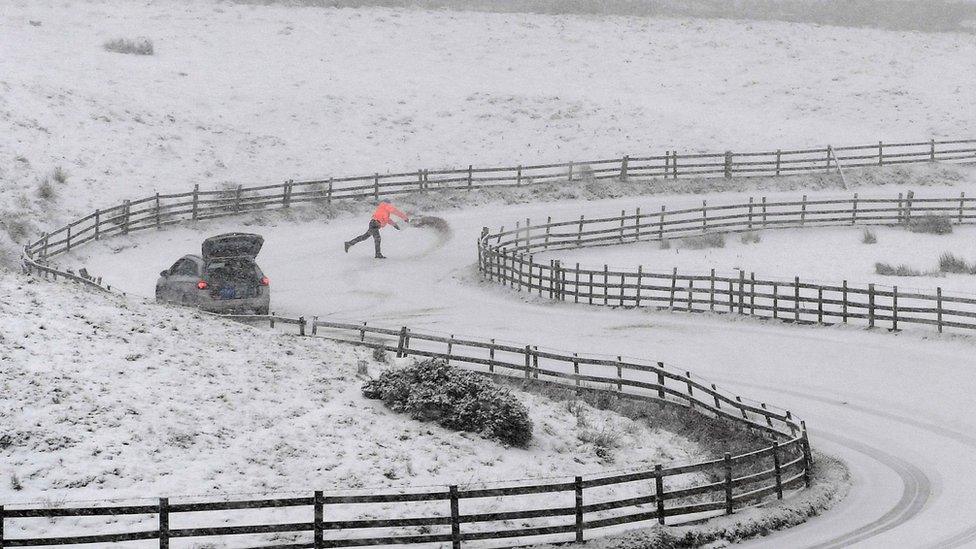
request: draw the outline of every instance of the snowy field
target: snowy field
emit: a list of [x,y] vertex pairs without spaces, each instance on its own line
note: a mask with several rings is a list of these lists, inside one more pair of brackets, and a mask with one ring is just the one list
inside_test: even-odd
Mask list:
[[[158,273],[209,235],[234,228],[264,233],[268,241],[259,261],[272,280],[273,308],[283,313],[411,327],[560,349],[655,359],[702,374],[749,397],[787,406],[810,423],[814,447],[845,459],[856,484],[846,501],[805,525],[745,545],[752,547],[957,547],[976,544],[972,501],[976,419],[971,415],[976,339],[913,329],[897,334],[842,327],[801,327],[737,318],[599,309],[541,302],[480,281],[475,270],[475,240],[483,225],[513,225],[516,220],[579,216],[580,199],[546,204],[488,204],[440,211],[455,230],[447,242],[418,230],[383,231],[388,262],[373,262],[367,242],[343,255],[340,243],[365,229],[364,218],[313,209],[256,223],[228,220],[104,241],[58,261],[88,269],[130,293],[129,299],[97,300],[72,288],[36,283],[0,270],[3,367],[0,419],[16,424],[17,446],[6,447],[22,489],[0,478],[2,499],[91,497],[258,491],[320,486],[325,466],[367,485],[544,475],[554,459],[575,460],[561,409],[536,400],[532,410],[553,427],[536,452],[503,453],[489,471],[457,455],[499,457],[485,440],[452,437],[447,450],[406,455],[396,435],[405,429],[437,446],[439,434],[393,417],[358,396],[355,364],[360,352],[271,334],[272,348],[249,327],[200,320],[190,312],[144,305]],[[10,258],[25,238],[79,213],[151,192],[407,169],[589,159],[647,152],[762,149],[969,136],[975,124],[976,46],[971,36],[827,27],[789,23],[623,17],[269,7],[191,1],[156,3],[12,0],[0,12],[0,251]],[[587,261],[632,264],[645,253],[668,265],[707,268],[747,262],[758,273],[878,281],[865,270],[885,258],[925,270],[943,242],[973,261],[970,228],[928,246],[922,237],[882,229],[870,255],[859,254],[858,234],[835,230],[769,233],[748,252],[735,241],[721,254],[631,247],[585,251]],[[693,454],[694,449],[661,433],[636,439],[621,463]],[[356,460],[337,459],[345,440],[313,435],[315,427],[335,420],[388,448],[356,447]],[[113,54],[101,48],[107,39],[151,37],[156,54],[144,57]],[[639,205],[636,198],[615,198],[584,206],[614,214]],[[702,196],[671,196],[639,202],[697,205]],[[785,239],[792,235],[808,260],[789,260]],[[948,189],[973,196],[975,180],[969,176]],[[920,188],[902,183],[863,193],[891,194]],[[955,291],[976,291],[970,279],[958,277]],[[901,260],[893,254],[898,241],[915,253]],[[42,192],[58,166],[68,175]],[[706,197],[717,202],[744,196],[725,192]],[[850,255],[843,266],[834,263],[848,242]],[[308,447],[333,461],[308,460]],[[288,415],[288,429],[278,430],[279,411]],[[604,467],[584,455],[581,467]],[[951,278],[917,281],[931,287]]]
[[[448,220],[455,232],[446,243],[421,230],[384,231],[384,250],[390,259],[377,263],[367,242],[344,254],[340,243],[364,229],[362,219],[343,215],[329,222],[266,219],[261,227],[230,220],[109,240],[87,248],[77,260],[65,259],[64,265],[85,265],[138,295],[151,296],[158,271],[181,254],[195,252],[203,236],[227,230],[259,231],[267,238],[259,260],[272,281],[272,306],[278,312],[394,326],[407,325],[439,333],[485,337],[564,350],[654,359],[716,379],[747,396],[786,406],[809,422],[815,446],[846,460],[855,478],[854,490],[845,502],[809,524],[751,544],[763,547],[812,546],[850,532],[865,547],[918,546],[953,547],[946,539],[960,533],[967,542],[976,539],[976,527],[963,503],[976,482],[965,475],[976,441],[969,433],[976,425],[964,411],[971,399],[975,341],[971,336],[940,336],[921,327],[897,334],[846,327],[800,327],[733,317],[612,310],[549,303],[480,280],[475,269],[475,240],[486,219],[513,224],[516,219],[575,216],[583,205],[573,202],[506,206],[490,205],[434,212]],[[633,198],[587,202],[585,210],[612,213],[635,206]],[[668,196],[668,206],[700,203],[701,196]],[[594,257],[627,251],[611,247],[584,252]],[[903,189],[885,188],[860,192],[888,195]],[[716,203],[741,197],[731,194],[708,197]],[[640,199],[656,206],[659,198]],[[774,230],[763,234],[775,240]],[[769,194],[785,198],[793,193]]]
[[[6,129],[0,140],[0,210],[16,244],[50,226],[29,219],[54,220],[157,190],[181,193],[196,183],[208,187],[435,167],[582,160],[678,150],[754,150],[967,136],[976,123],[971,94],[976,85],[976,45],[971,36],[812,26],[792,23],[593,16],[586,17],[401,10],[265,7],[193,1],[162,2],[9,0],[0,15],[0,120]],[[153,56],[120,55],[101,48],[108,39],[141,37],[154,41]],[[55,197],[38,200],[38,187],[59,165],[67,174],[67,182],[54,184]]]

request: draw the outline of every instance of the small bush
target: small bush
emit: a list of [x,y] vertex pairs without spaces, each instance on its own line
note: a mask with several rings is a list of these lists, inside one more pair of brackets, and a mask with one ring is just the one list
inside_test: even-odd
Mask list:
[[37,196],[42,199],[48,201],[55,199],[57,194],[56,190],[49,178],[44,178],[39,184],[37,188]]
[[958,257],[951,253],[947,252],[941,255],[939,262],[939,270],[944,273],[958,273],[962,274],[973,273],[976,271],[976,265],[971,266],[963,259]]
[[68,177],[68,174],[61,166],[57,166],[52,174],[52,178],[57,182],[61,184],[65,183]]
[[499,386],[481,375],[451,366],[442,361],[426,360],[406,368],[386,371],[375,380],[367,381],[362,388],[364,396],[371,399],[380,399],[394,411],[407,413],[416,420],[435,421],[443,427],[456,430],[475,432],[513,446],[526,447],[532,438],[532,424],[525,407],[510,391]]
[[950,219],[947,217],[931,215],[925,215],[910,219],[908,226],[910,231],[916,233],[939,234],[939,235],[952,233],[952,227]]
[[741,234],[740,241],[744,244],[758,243],[761,242],[761,238],[758,232],[746,232]]
[[388,356],[384,348],[374,348],[372,352],[372,357],[374,361],[384,364],[388,363]]
[[725,248],[725,235],[721,233],[711,233],[695,237],[689,237],[682,239],[683,247],[690,249]]
[[868,229],[864,229],[862,237],[862,243],[867,244],[873,244],[877,243],[877,238],[875,234],[872,230]]
[[152,41],[146,38],[132,39],[119,38],[106,42],[103,46],[106,51],[126,54],[141,55],[154,55],[154,47]]
[[877,262],[875,265],[876,274],[887,276],[922,276],[921,272],[910,267],[904,264],[895,267],[889,264],[881,262]]
[[619,442],[622,434],[615,430],[612,425],[606,424],[600,430],[588,429],[579,433],[577,437],[581,442],[594,444],[594,452],[601,460],[608,461],[613,461],[613,450],[619,446]]

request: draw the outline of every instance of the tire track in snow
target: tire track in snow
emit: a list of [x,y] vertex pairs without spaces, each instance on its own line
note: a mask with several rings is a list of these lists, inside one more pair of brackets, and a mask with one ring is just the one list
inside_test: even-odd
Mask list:
[[[900,476],[905,486],[902,497],[897,504],[882,517],[857,529],[811,547],[818,549],[841,547],[873,537],[908,521],[920,512],[931,491],[930,483],[922,471],[908,462],[852,439],[829,433],[817,431],[817,435],[869,456],[890,468]],[[821,403],[853,410],[907,425],[947,438],[966,446],[976,449],[976,437],[938,425],[833,398],[820,396],[809,393],[728,379],[715,379],[724,383],[730,383],[777,392],[795,397],[817,401]],[[930,549],[960,547],[976,539],[976,524],[938,541],[924,546]],[[905,496],[910,492],[916,492],[913,500],[919,500],[919,477],[924,478],[925,498],[918,506]],[[912,508],[910,513],[900,512]]]

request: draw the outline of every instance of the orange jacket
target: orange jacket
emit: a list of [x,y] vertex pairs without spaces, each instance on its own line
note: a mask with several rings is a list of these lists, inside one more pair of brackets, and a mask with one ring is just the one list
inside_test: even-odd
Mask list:
[[393,222],[390,219],[391,214],[397,216],[405,221],[409,221],[408,216],[404,213],[396,208],[392,204],[382,201],[372,215],[372,219],[378,222],[381,228]]

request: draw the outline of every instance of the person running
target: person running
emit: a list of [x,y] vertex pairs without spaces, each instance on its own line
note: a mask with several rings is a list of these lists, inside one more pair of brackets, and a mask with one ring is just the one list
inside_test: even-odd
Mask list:
[[400,230],[399,224],[391,220],[391,215],[397,216],[405,222],[409,222],[409,217],[403,212],[399,210],[391,204],[386,202],[381,202],[375,210],[369,223],[367,231],[363,234],[351,240],[344,243],[345,252],[348,253],[349,249],[356,244],[372,237],[374,241],[375,254],[375,258],[380,259],[385,259],[381,252],[381,242],[380,229],[388,225],[392,225],[396,230]]

